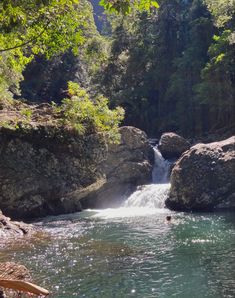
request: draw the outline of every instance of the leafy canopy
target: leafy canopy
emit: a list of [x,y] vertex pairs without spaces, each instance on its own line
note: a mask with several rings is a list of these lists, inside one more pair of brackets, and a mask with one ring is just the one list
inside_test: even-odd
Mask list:
[[3,0],[0,4],[0,54],[13,49],[16,55],[19,55],[19,51],[15,51],[18,49],[24,48],[24,53],[29,55],[32,51],[33,54],[43,53],[49,56],[56,52],[61,52],[71,47],[75,50],[78,44],[83,43],[82,31],[83,27],[87,25],[86,20],[87,11],[85,11],[85,7],[78,0],[19,0]]
[[234,15],[235,11],[235,0],[204,0],[205,3],[212,14],[214,16],[215,22],[218,27],[222,27],[232,19]]
[[[18,90],[19,81],[22,80],[22,72],[27,64],[33,59],[34,55],[42,54],[48,58],[56,54],[62,53],[71,48],[74,53],[78,53],[79,47],[86,42],[89,37],[87,32],[90,25],[91,11],[91,5],[88,0],[0,0],[0,94],[7,97],[12,93],[16,93]],[[136,7],[141,10],[148,9],[159,6],[156,1],[148,0],[101,0],[100,3],[108,11],[113,11],[125,14],[130,12],[131,8]]]
[[129,14],[133,8],[142,11],[148,11],[152,8],[158,8],[159,6],[157,1],[151,0],[101,0],[100,3],[105,9],[107,11],[111,12],[115,12],[125,14]]
[[76,53],[80,45],[84,43],[86,29],[89,25],[89,19],[90,7],[87,1],[71,0],[3,0],[0,3],[0,90],[1,96],[5,95],[8,96],[8,91],[15,93],[19,82],[22,78],[21,74],[24,68],[33,58],[37,54],[44,54],[48,59],[54,54],[64,52],[70,48]]
[[110,142],[118,142],[120,137],[118,129],[120,123],[124,117],[124,110],[120,107],[115,108],[114,110],[110,110],[108,106],[108,99],[102,96],[98,96],[93,99],[91,99],[85,89],[82,88],[77,84],[73,82],[68,82],[68,93],[69,97],[62,100],[62,104],[55,107],[57,113],[58,113],[61,120],[61,124],[74,129],[77,133],[81,134],[87,134],[99,132],[104,133],[107,137]]

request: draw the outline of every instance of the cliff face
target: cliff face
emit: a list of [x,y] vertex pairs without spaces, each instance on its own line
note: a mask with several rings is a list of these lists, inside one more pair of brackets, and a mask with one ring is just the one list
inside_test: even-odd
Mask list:
[[92,135],[84,137],[70,135],[64,131],[51,131],[51,129],[44,127],[38,127],[27,131],[14,131],[6,129],[0,129],[0,152],[1,156],[0,165],[0,206],[4,213],[15,218],[37,217],[49,214],[55,214],[80,211],[81,208],[79,199],[85,196],[88,191],[98,189],[103,182],[102,174],[96,169],[100,162],[104,160],[106,153],[106,145],[102,137],[98,135]]
[[[142,131],[132,127],[124,127],[120,129],[121,141],[120,145],[112,145],[108,147],[103,134],[92,134],[82,136],[67,128],[55,126],[56,121],[51,115],[50,106],[45,105],[31,107],[31,118],[27,124],[21,121],[14,122],[17,117],[22,117],[22,107],[17,107],[11,111],[4,109],[0,111],[0,121],[0,164],[0,207],[5,215],[10,216],[15,219],[24,218],[34,218],[49,215],[81,211],[82,207],[89,208],[115,204],[114,199],[118,200],[132,191],[139,184],[150,182],[151,178],[151,147],[148,143],[146,136]],[[23,105],[25,111],[27,106]]]

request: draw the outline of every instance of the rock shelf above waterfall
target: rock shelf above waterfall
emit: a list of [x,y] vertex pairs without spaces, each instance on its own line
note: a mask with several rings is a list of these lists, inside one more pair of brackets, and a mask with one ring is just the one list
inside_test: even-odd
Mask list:
[[179,158],[181,154],[190,148],[190,143],[185,139],[177,134],[172,132],[167,132],[169,133],[164,133],[161,137],[159,143],[158,148],[162,155],[165,159]]

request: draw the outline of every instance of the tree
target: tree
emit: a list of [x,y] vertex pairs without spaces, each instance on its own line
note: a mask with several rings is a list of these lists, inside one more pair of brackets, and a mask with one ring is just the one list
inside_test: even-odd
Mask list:
[[116,12],[124,14],[129,14],[133,9],[133,8],[138,10],[141,11],[148,11],[152,8],[159,8],[158,2],[153,0],[101,0],[100,3],[105,9],[107,11],[112,12]]
[[[17,92],[19,83],[22,78],[22,72],[26,65],[32,60],[35,55],[43,54],[45,57],[49,58],[55,54],[63,53],[71,48],[74,53],[78,53],[80,47],[87,39],[86,30],[90,25],[90,3],[86,0],[12,0],[2,0],[0,4],[0,88],[1,96],[5,96],[9,95],[9,91]],[[124,14],[128,13],[133,6],[143,9],[150,9],[152,6],[157,8],[157,2],[148,0],[130,1],[101,0],[100,2],[106,10],[119,12]]]
[[[3,0],[0,4],[0,90],[15,90],[21,77],[21,74],[25,66],[33,59],[34,55],[43,54],[48,58],[54,54],[63,52],[70,48],[77,53],[78,47],[85,41],[84,30],[88,25],[86,18],[89,12],[89,8],[86,1],[81,3],[77,0],[28,0],[30,1],[22,0],[17,1],[13,0]],[[10,77],[9,72],[14,73],[13,80]]]

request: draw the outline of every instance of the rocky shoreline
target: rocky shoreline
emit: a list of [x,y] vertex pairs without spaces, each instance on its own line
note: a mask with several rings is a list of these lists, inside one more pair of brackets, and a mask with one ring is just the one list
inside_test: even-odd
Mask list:
[[3,215],[1,209],[0,212],[0,238],[3,243],[4,239],[8,239],[12,238],[16,239],[19,237],[32,235],[36,230],[34,226],[33,228],[33,225],[27,224],[23,222],[13,221],[10,218]]

